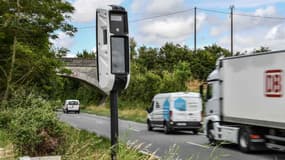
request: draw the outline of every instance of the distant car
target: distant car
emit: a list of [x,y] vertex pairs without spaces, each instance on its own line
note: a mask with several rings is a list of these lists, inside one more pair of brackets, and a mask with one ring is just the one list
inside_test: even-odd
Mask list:
[[80,112],[80,104],[79,100],[65,100],[65,102],[63,108],[63,112],[66,113],[72,112],[77,113],[79,114]]
[[202,125],[201,124],[202,116],[201,118],[202,106],[202,101],[199,93],[189,92],[186,93],[182,92],[176,92],[172,93],[168,93],[158,94],[154,96],[151,106],[147,109],[148,115],[147,124],[149,132],[154,128],[164,128],[164,131],[166,134],[172,131],[179,130],[189,130],[196,134],[197,134]]

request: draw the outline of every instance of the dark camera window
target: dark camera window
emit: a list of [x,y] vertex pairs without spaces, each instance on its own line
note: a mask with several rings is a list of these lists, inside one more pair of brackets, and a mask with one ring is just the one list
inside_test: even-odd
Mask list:
[[107,44],[107,29],[104,29],[103,32],[103,43],[106,44]]
[[126,52],[125,47],[125,38],[121,37],[112,37],[111,40],[111,44],[112,62],[112,73],[116,73],[121,74],[126,73],[126,66],[125,61],[126,57],[125,56]]

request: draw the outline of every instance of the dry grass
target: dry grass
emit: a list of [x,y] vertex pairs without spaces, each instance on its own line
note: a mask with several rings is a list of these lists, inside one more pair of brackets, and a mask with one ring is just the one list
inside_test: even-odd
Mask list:
[[[147,113],[142,107],[138,107],[134,108],[124,107],[119,109],[119,118],[127,120],[130,120],[138,122],[144,122],[146,121]],[[86,108],[82,111],[86,111],[88,113],[94,113],[99,115],[108,116],[110,115],[110,111],[109,107],[105,106],[99,106],[92,105],[85,107]]]
[[192,92],[199,92],[199,86],[204,82],[202,81],[196,80],[192,80],[190,81],[186,84],[187,86],[187,90],[191,91]]
[[5,148],[0,148],[0,160],[5,160],[3,159],[7,160],[11,160],[15,159],[15,155],[12,144],[10,144],[4,147]]
[[119,117],[123,119],[132,120],[138,122],[144,122],[146,121],[147,113],[144,109],[140,108],[135,108],[133,109],[127,108],[125,109],[119,110]]

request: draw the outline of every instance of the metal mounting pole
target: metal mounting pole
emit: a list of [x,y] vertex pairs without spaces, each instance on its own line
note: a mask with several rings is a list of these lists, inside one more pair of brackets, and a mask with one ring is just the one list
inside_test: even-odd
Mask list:
[[196,53],[196,13],[197,7],[194,7],[194,53]]
[[111,158],[112,160],[116,160],[117,159],[116,156],[118,148],[118,109],[117,105],[118,91],[116,90],[112,90],[110,96],[110,100],[111,122]]

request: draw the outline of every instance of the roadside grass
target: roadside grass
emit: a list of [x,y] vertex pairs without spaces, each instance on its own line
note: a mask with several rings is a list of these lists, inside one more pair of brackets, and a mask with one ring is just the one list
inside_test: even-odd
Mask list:
[[[65,153],[62,158],[64,160],[76,160],[80,159],[89,160],[107,160],[111,159],[110,154],[110,142],[111,141],[106,138],[98,136],[94,133],[91,133],[85,130],[82,130],[76,129],[66,125],[65,130],[65,132],[69,133],[68,144],[64,147],[65,149]],[[117,159],[128,160],[155,160],[155,158],[151,155],[147,155],[143,154],[138,151],[138,148],[128,146],[123,143],[119,143]]]
[[[138,107],[131,107],[125,106],[123,107],[119,107],[119,112],[118,110],[119,117],[120,119],[129,120],[142,123],[146,122],[147,114],[147,112],[143,108],[142,106]],[[105,116],[110,116],[110,110],[109,106],[104,105],[100,106],[92,105],[90,105],[85,107],[81,110],[84,112],[94,114]]]
[[[66,134],[66,140],[65,144],[58,149],[57,154],[62,156],[62,160],[95,160],[93,159],[100,160],[107,160],[111,159],[110,156],[110,141],[106,138],[98,136],[94,133],[91,133],[85,130],[76,129],[66,124],[63,124],[64,128],[63,132]],[[139,152],[139,147],[129,146],[123,143],[119,143],[118,152],[117,158],[124,160],[157,160],[153,155],[146,155]],[[7,131],[0,129],[0,148],[2,148],[0,151],[0,160],[9,160],[18,159],[14,156],[16,151],[13,152],[12,141],[9,137]],[[17,156],[23,156],[22,154]],[[9,151],[9,154],[6,153]]]
[[12,141],[10,139],[9,135],[6,130],[0,129],[0,160],[11,160],[15,159],[15,155],[13,149]]
[[1,129],[0,130],[0,148],[4,148],[8,146],[10,143],[11,145],[11,141],[9,140],[8,133]]

